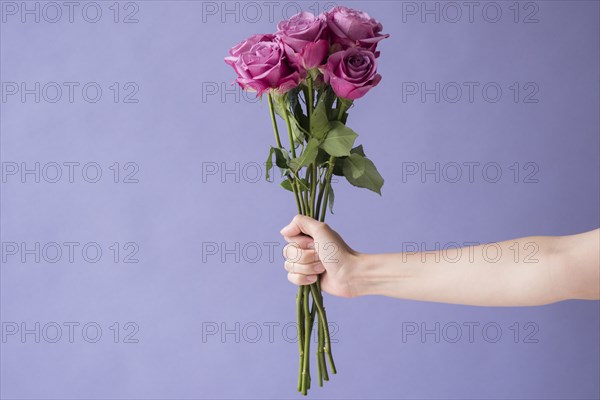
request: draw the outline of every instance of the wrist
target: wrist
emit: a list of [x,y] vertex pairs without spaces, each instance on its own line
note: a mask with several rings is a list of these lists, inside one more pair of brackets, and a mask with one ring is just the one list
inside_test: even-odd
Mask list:
[[389,287],[396,284],[394,274],[386,272],[390,267],[387,259],[390,255],[378,254],[370,254],[356,253],[354,258],[348,279],[348,283],[353,297],[357,297],[369,295],[386,295]]
[[349,283],[354,296],[378,295],[410,299],[416,299],[421,295],[419,287],[423,284],[423,266],[417,263],[404,253],[390,253],[388,254],[357,254],[356,261]]
[[363,287],[364,269],[367,268],[368,256],[369,255],[355,252],[353,253],[351,259],[350,268],[348,268],[349,274],[348,272],[347,281],[351,295],[351,297],[358,297],[366,295],[365,291]]

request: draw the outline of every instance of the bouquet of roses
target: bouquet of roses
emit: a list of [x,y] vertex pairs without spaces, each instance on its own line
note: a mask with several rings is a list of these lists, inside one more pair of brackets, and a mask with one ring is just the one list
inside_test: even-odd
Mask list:
[[[305,11],[279,23],[277,33],[254,35],[230,49],[230,56],[225,58],[226,63],[233,67],[238,76],[236,81],[244,90],[256,92],[260,96],[267,93],[276,146],[271,146],[266,165],[267,180],[273,167],[273,160],[283,175],[282,187],[293,193],[299,213],[324,222],[327,208],[332,209],[334,197],[331,181],[334,174],[344,176],[352,185],[369,189],[380,194],[383,180],[372,162],[365,155],[362,146],[353,147],[358,134],[346,126],[349,109],[355,100],[362,97],[380,82],[381,77],[377,72],[378,42],[389,36],[381,33],[383,26],[364,12],[339,6],[317,17]],[[314,321],[317,321],[318,346],[316,351],[319,385],[328,380],[328,363],[332,373],[336,373],[331,347],[330,335],[319,280],[313,284],[299,287],[297,298],[298,337],[300,360],[297,390],[306,395],[311,383],[309,364],[310,342]],[[289,143],[289,149],[284,148],[278,127],[276,113],[285,122]]]

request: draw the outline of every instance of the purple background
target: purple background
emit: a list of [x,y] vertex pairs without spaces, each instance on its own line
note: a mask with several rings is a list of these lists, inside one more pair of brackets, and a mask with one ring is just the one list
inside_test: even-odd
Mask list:
[[[227,3],[238,15],[223,15],[222,3],[139,1],[138,23],[113,23],[110,2],[99,2],[104,13],[97,24],[84,21],[79,7],[71,24],[66,15],[57,23],[25,21],[4,12],[1,35],[1,82],[81,82],[96,82],[104,89],[101,101],[88,103],[77,90],[72,104],[63,96],[57,104],[9,95],[2,104],[1,151],[4,172],[9,163],[97,162],[104,172],[99,183],[87,183],[79,173],[71,184],[64,175],[57,184],[9,175],[2,184],[2,243],[98,242],[104,253],[99,263],[85,262],[78,251],[72,264],[65,254],[57,263],[8,256],[1,269],[1,319],[6,330],[7,323],[80,323],[70,344],[65,327],[58,343],[11,335],[1,345],[1,398],[296,398],[297,345],[281,332],[285,324],[294,321],[295,288],[287,283],[279,250],[271,261],[265,243],[282,241],[277,232],[295,215],[293,198],[274,184],[253,181],[256,163],[262,163],[272,139],[266,104],[222,93],[234,72],[221,61],[228,48],[251,34],[272,31],[283,13],[299,5],[314,11],[316,2],[276,2],[272,21],[263,2],[259,18],[243,3]],[[514,23],[513,2],[497,2],[503,13],[498,23],[487,22],[480,12],[487,2],[478,3],[472,24],[465,13],[458,22],[449,23],[453,10],[447,9],[438,22],[405,13],[408,4],[390,1],[344,2],[380,19],[391,37],[380,45],[382,84],[357,103],[348,122],[386,180],[382,197],[338,183],[332,224],[354,248],[364,252],[400,251],[406,242],[422,243],[430,250],[438,243],[490,242],[531,235],[564,235],[599,227],[599,3],[595,1],[539,1],[535,24],[522,21],[535,8],[520,3],[519,23]],[[313,398],[599,398],[600,303],[575,301],[534,308],[483,308],[423,303],[373,297],[349,300],[326,297],[330,320],[338,326],[333,352],[340,372],[325,388],[312,387]],[[470,82],[497,82],[504,91],[498,103],[487,102],[477,90],[473,101],[434,101],[433,96],[401,98],[403,83]],[[473,182],[410,176],[403,180],[403,163],[460,163],[473,162],[500,164],[503,175],[498,183],[488,183],[478,170]],[[458,342],[415,335],[403,340],[403,325],[478,322],[472,344],[464,335]],[[110,164],[136,162],[138,183],[114,183]],[[110,84],[136,82],[138,103],[113,102]],[[136,242],[138,263],[114,262],[109,245]],[[536,103],[515,102],[509,85],[537,84]],[[535,163],[537,183],[514,182],[511,167],[517,161],[522,169],[527,162]],[[249,250],[236,262],[234,254],[210,255],[202,248],[208,241]],[[91,321],[100,325],[104,334],[96,344],[83,340],[80,327]],[[492,321],[503,329],[499,342],[488,344],[479,329]],[[126,322],[138,324],[137,343],[123,343]],[[202,175],[213,165],[233,169],[238,162],[240,174]],[[241,335],[206,335],[206,328],[224,324]],[[537,343],[524,343],[526,322],[535,323]],[[121,336],[116,344],[110,326],[119,321]],[[510,326],[518,321],[521,335],[516,344]],[[277,324],[271,344],[265,323]],[[262,335],[254,344],[255,324],[262,326]],[[120,19],[134,8],[121,3]]]

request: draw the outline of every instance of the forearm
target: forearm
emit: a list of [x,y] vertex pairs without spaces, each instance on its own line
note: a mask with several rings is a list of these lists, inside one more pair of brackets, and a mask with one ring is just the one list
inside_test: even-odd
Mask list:
[[[483,306],[522,306],[546,304],[572,298],[597,298],[599,290],[588,280],[596,278],[598,282],[598,261],[588,249],[594,239],[598,240],[598,230],[584,234],[585,250],[581,250],[582,235],[563,237],[530,237],[498,243],[437,252],[358,255],[359,261],[350,279],[353,294],[358,296],[370,294],[417,300]],[[574,256],[575,262],[567,262]]]

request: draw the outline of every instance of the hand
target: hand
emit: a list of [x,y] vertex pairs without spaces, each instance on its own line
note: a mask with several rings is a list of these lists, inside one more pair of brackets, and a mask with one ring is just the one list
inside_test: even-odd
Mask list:
[[308,285],[316,282],[318,274],[321,274],[321,289],[330,294],[342,297],[353,297],[357,294],[353,292],[351,285],[351,274],[356,266],[359,254],[350,248],[337,233],[326,224],[306,216],[297,215],[290,224],[283,228],[280,232],[289,244],[284,249],[284,256],[286,260],[284,266],[288,273],[288,280],[297,285]]

